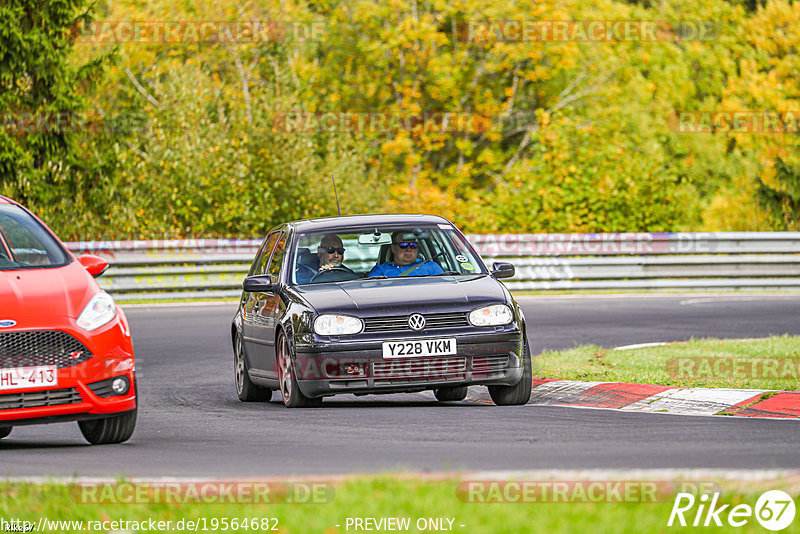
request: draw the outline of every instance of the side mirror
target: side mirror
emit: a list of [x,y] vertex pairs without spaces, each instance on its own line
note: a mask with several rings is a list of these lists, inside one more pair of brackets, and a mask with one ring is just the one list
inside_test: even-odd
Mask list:
[[494,262],[492,268],[491,275],[497,279],[504,278],[510,278],[515,276],[515,268],[513,264],[505,262]]
[[103,274],[109,267],[109,263],[104,259],[97,256],[87,254],[79,256],[77,260],[87,271],[91,275],[96,278]]
[[273,276],[269,274],[259,275],[246,277],[243,282],[243,289],[247,292],[273,292],[277,285],[276,280]]

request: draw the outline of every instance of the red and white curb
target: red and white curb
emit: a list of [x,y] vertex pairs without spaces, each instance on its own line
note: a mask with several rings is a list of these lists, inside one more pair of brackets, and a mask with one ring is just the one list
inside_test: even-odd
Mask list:
[[[687,388],[645,384],[590,382],[534,378],[531,398],[527,404],[615,409],[631,412],[660,413],[687,415],[727,415],[737,417],[762,417],[796,419],[800,418],[800,392],[751,389]],[[484,400],[481,395],[470,395],[471,400]]]

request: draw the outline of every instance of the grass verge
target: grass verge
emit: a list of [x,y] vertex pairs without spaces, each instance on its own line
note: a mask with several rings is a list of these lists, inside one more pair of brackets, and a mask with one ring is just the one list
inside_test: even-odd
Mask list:
[[[695,530],[676,526],[666,528],[678,490],[666,492],[655,499],[621,497],[633,502],[587,502],[587,495],[568,491],[560,502],[536,502],[494,503],[465,502],[468,498],[458,490],[460,480],[426,480],[412,477],[369,476],[348,479],[333,486],[332,498],[313,504],[210,504],[194,502],[175,504],[151,504],[85,503],[80,491],[70,485],[0,482],[0,519],[29,521],[39,532],[40,518],[50,521],[83,521],[83,531],[75,525],[50,525],[40,531],[56,532],[97,531],[86,528],[87,522],[108,521],[137,522],[141,524],[106,524],[104,531],[166,531],[151,527],[150,521],[172,521],[170,531],[179,531],[176,526],[180,520],[199,522],[198,532],[232,532],[269,531],[285,533],[332,534],[361,531],[348,526],[348,518],[408,518],[410,527],[405,532],[506,533],[545,533],[606,532],[635,534]],[[772,481],[764,487],[751,481],[747,485],[729,486],[715,483],[713,492],[704,489],[703,493],[720,492],[719,505],[746,504],[754,508],[760,494],[767,489],[784,489],[796,500],[800,495],[797,484],[787,485]],[[742,533],[765,532],[754,517],[750,517],[745,526],[734,530]],[[723,527],[699,528],[704,532],[730,532],[722,514]],[[231,528],[233,518],[250,520],[247,528]],[[700,499],[686,515],[689,525],[693,521]],[[429,519],[436,519],[448,528],[431,529]],[[421,530],[416,523],[424,519],[429,527]],[[600,492],[593,495],[611,496],[614,501],[613,492]],[[274,518],[266,523],[268,528],[262,528],[264,518]],[[371,531],[388,532],[387,528],[376,528]],[[257,528],[253,528],[252,518],[257,520]]]
[[698,296],[720,297],[764,295],[769,296],[795,296],[800,295],[800,290],[795,289],[743,288],[739,289],[735,288],[729,289],[707,288],[622,288],[618,289],[542,289],[510,290],[515,297],[522,296],[619,296],[629,295],[644,296],[681,296],[685,295]]
[[569,380],[642,383],[675,386],[750,389],[800,390],[800,336],[782,336],[752,340],[699,339],[677,344],[636,349],[616,350],[592,346],[583,346],[568,350],[544,352],[534,359],[534,376]]

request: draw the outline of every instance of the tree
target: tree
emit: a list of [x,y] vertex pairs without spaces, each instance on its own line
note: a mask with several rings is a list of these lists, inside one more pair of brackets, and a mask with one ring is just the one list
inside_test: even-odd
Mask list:
[[[518,2],[467,0],[366,0],[201,2],[197,0],[120,0],[97,4],[95,17],[109,21],[214,21],[218,24],[258,21],[288,22],[290,32],[265,41],[236,42],[220,34],[208,39],[115,43],[81,43],[67,59],[70,40],[40,53],[44,36],[25,30],[51,24],[55,38],[78,17],[75,3],[50,3],[73,13],[54,26],[20,0],[1,12],[3,109],[17,111],[23,104],[46,109],[91,110],[99,116],[142,119],[131,128],[102,133],[63,132],[46,136],[6,130],[0,140],[1,190],[38,205],[66,237],[88,232],[146,237],[197,234],[253,235],[283,220],[336,214],[329,177],[334,174],[346,213],[414,210],[445,215],[470,232],[562,231],[761,230],[796,228],[798,149],[796,134],[685,133],[670,126],[679,112],[800,109],[796,91],[799,5],[783,0],[764,2],[713,0],[689,5],[680,0],[639,1],[522,0]],[[658,29],[658,43],[629,40],[507,40],[479,26],[470,40],[471,24],[483,21],[673,21],[673,27]],[[324,112],[385,115],[399,128],[293,131],[276,126],[287,112],[313,116]],[[24,68],[49,77],[64,103],[34,95]],[[102,79],[86,75],[115,49],[117,60]],[[306,29],[321,22],[322,34],[299,40],[291,31],[293,24]],[[684,30],[708,26],[715,31],[696,39]],[[42,59],[57,52],[63,71],[52,58],[42,71]],[[445,127],[447,113],[459,121],[455,127]],[[432,117],[431,123],[407,122],[411,118]]]
[[800,167],[789,165],[779,157],[775,161],[774,178],[778,185],[767,183],[763,179],[759,180],[758,194],[766,205],[783,224],[785,229],[795,231],[800,230]]
[[76,34],[71,30],[89,19],[86,0],[57,0],[45,2],[26,0],[7,0],[0,5],[0,113],[2,120],[0,127],[0,191],[19,200],[48,217],[53,216],[58,220],[75,219],[75,202],[92,194],[96,174],[107,170],[104,163],[84,156],[80,143],[85,137],[91,114],[87,112],[86,92],[96,83],[107,55],[95,57],[81,64],[74,64],[70,55]]
[[[726,141],[733,151],[743,155],[749,164],[741,167],[740,174],[747,178],[741,182],[740,191],[732,190],[723,198],[718,199],[725,212],[738,214],[725,229],[738,230],[800,230],[800,142],[797,135],[800,130],[800,57],[797,52],[800,47],[800,3],[783,0],[770,0],[744,22],[737,44],[742,51],[737,60],[738,75],[729,79],[719,109],[749,111],[753,115],[751,132],[726,134]],[[753,213],[759,214],[760,225],[755,228],[750,219]],[[738,199],[739,208],[735,204],[727,199]],[[765,118],[777,119],[771,122]]]

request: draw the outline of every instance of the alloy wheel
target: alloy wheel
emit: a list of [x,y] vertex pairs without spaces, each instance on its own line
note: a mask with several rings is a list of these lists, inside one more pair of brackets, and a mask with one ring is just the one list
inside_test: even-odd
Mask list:
[[235,376],[237,392],[238,394],[242,393],[244,386],[244,380],[245,366],[242,347],[242,342],[240,337],[236,335],[235,367]]
[[291,400],[293,391],[292,388],[292,365],[287,342],[285,336],[281,336],[278,348],[279,374],[281,393],[285,403],[289,403]]

